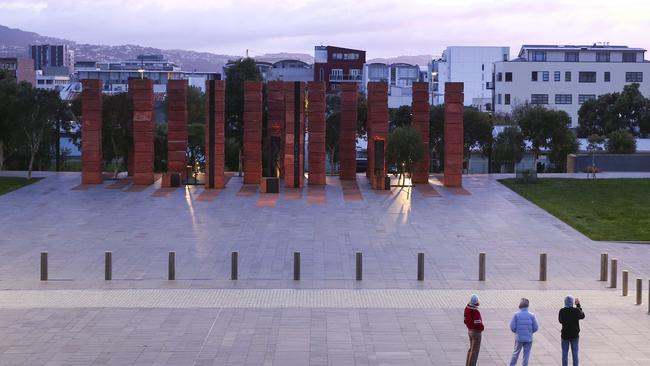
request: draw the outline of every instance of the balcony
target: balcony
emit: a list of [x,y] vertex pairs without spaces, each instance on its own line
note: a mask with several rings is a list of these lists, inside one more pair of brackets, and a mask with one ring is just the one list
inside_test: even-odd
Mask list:
[[355,75],[351,74],[331,74],[329,80],[331,82],[358,82],[362,81],[362,75],[360,74]]

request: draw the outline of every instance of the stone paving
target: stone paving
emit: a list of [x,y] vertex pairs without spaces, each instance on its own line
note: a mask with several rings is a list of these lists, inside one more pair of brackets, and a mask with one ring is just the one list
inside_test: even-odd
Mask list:
[[[260,192],[238,197],[242,178],[232,177],[225,190],[208,201],[197,200],[204,189],[192,187],[156,196],[158,184],[138,192],[126,192],[130,188],[106,189],[112,182],[82,190],[71,190],[80,183],[77,173],[39,173],[47,179],[0,197],[0,314],[0,365],[110,364],[117,365],[463,365],[467,342],[461,312],[471,292],[480,293],[486,326],[479,365],[504,365],[509,358],[514,338],[506,327],[521,295],[529,297],[542,326],[533,347],[532,365],[558,365],[560,355],[557,316],[564,294],[571,292],[582,298],[587,317],[582,324],[581,348],[584,365],[650,365],[650,316],[647,312],[650,245],[594,242],[496,182],[497,176],[465,176],[466,195],[442,188],[434,177],[430,181],[439,197],[426,190],[393,189],[390,194],[379,194],[359,175],[360,200],[345,200],[340,180],[328,177],[323,199],[310,200],[307,194],[287,190],[278,196],[274,206],[259,208]],[[631,296],[636,276],[644,279],[644,305],[635,307],[633,296],[624,297],[598,280],[600,252],[619,258],[619,270],[629,269]],[[537,282],[539,252],[549,253],[549,281]],[[39,254],[48,250],[50,282],[39,282]],[[176,251],[177,281],[167,281],[167,251]],[[487,282],[477,282],[478,252],[487,253]],[[113,281],[103,281],[105,250],[113,251]],[[230,251],[239,251],[239,281],[230,281]],[[416,253],[425,252],[425,282],[416,281]],[[301,281],[292,281],[293,251],[301,251]],[[354,254],[364,252],[363,281],[355,281]]]

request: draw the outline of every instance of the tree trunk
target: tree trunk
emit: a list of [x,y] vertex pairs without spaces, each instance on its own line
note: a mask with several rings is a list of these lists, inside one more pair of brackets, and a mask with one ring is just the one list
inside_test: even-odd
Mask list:
[[35,153],[31,151],[30,156],[30,160],[28,168],[27,179],[30,180],[31,180],[32,174],[33,165],[35,157]]

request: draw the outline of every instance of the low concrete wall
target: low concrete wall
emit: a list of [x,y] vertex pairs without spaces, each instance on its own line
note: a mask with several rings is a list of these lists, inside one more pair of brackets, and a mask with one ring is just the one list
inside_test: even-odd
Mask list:
[[[603,172],[650,172],[650,153],[638,153],[636,154],[596,154],[595,159],[595,165]],[[583,172],[587,167],[592,165],[592,158],[590,154],[577,154],[575,164],[575,173]]]

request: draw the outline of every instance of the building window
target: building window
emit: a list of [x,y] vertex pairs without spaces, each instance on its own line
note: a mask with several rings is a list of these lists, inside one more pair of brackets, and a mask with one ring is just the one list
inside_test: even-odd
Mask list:
[[538,72],[536,71],[532,71],[531,74],[531,81],[538,81]]
[[597,52],[596,55],[596,61],[599,62],[610,62],[610,53],[608,52]]
[[505,75],[505,81],[507,82],[511,82],[513,81],[513,77],[512,72],[506,72]]
[[318,71],[320,71],[319,73],[320,81],[324,81],[324,69],[322,68]]
[[580,94],[578,99],[578,103],[581,104],[582,104],[589,100],[596,99],[596,95],[590,94]]
[[604,72],[604,81],[606,82],[610,82],[611,77],[610,72]]
[[641,72],[626,72],[625,76],[626,82],[643,82],[643,73]]
[[333,53],[332,55],[332,59],[337,60],[342,60],[344,56],[343,57],[343,53]]
[[502,94],[498,93],[500,94],[497,94],[497,104],[501,105],[502,103]]
[[342,80],[343,78],[343,69],[332,69],[331,71],[330,80]]
[[636,62],[636,52],[624,52],[623,55],[623,62]]
[[565,81],[567,82],[571,82],[571,73],[570,71],[566,71],[565,74]]
[[531,104],[540,105],[544,104],[548,104],[548,94],[531,94]]
[[482,65],[482,71],[484,71],[485,70],[484,65],[483,63]]
[[555,97],[555,104],[572,104],[572,94],[556,94]]
[[579,82],[582,83],[595,83],[596,81],[596,72],[579,72]]
[[554,74],[554,81],[557,82],[561,81],[561,72],[559,71],[555,71]]
[[544,82],[548,82],[549,80],[549,73],[548,71],[544,71],[543,73],[542,71],[542,79]]
[[565,52],[565,62],[578,62],[579,60],[579,52]]
[[544,51],[532,51],[531,54],[531,60],[534,61],[538,61],[542,62],[546,61],[546,52]]
[[497,74],[497,81],[500,82],[503,80],[503,74],[504,73],[500,72],[498,73]]
[[357,53],[345,53],[347,54],[343,54],[343,59],[350,60],[355,60],[359,59],[359,54]]
[[506,105],[510,105],[510,94],[505,94],[504,97],[504,104]]

